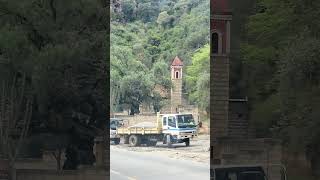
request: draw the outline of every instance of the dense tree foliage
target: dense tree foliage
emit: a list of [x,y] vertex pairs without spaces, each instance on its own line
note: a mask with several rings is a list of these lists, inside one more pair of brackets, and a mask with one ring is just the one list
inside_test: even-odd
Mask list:
[[199,49],[199,51],[194,54],[192,58],[192,65],[188,66],[187,71],[187,75],[186,79],[188,87],[189,95],[189,96],[191,100],[196,102],[200,107],[209,113],[209,103],[208,98],[210,95],[210,66],[209,62],[210,56],[210,46],[206,44],[203,48]]
[[[65,169],[75,168],[79,163],[86,164],[92,164],[94,160],[92,152],[93,138],[97,129],[102,129],[106,126],[107,104],[105,85],[107,73],[106,74],[105,44],[107,28],[107,18],[108,10],[104,1],[80,0],[62,1],[48,0],[24,1],[14,0],[0,0],[0,86],[9,81],[13,75],[21,76],[26,73],[26,84],[31,87],[34,103],[31,124],[31,134],[48,133],[54,140],[56,136],[65,139],[72,138],[63,148],[72,147],[77,151],[82,152],[87,156],[80,155],[80,160],[67,158]],[[41,142],[50,141],[50,139],[46,139]]]
[[319,102],[320,94],[319,84],[320,76],[319,72],[320,58],[319,27],[320,1],[282,0],[257,0],[248,19],[241,45],[241,53],[242,73],[238,80],[245,83],[245,94],[249,95],[251,114],[251,121],[256,125],[258,137],[269,137],[274,136],[282,139],[285,146],[289,148],[291,152],[302,152],[307,154],[310,159],[314,172],[318,177],[320,168],[319,159],[320,148],[319,144],[320,140]]
[[[192,64],[192,58],[198,49],[202,48],[209,42],[209,0],[153,0],[133,1],[123,0],[118,7],[113,6],[111,25],[111,88],[113,98],[111,104],[114,110],[130,110],[131,114],[139,113],[139,105],[143,104],[150,104],[154,105],[155,111],[159,110],[165,102],[164,96],[162,98],[156,88],[160,86],[165,88],[169,93],[171,88],[170,71],[170,64],[175,56],[179,56],[183,60],[185,65],[188,66]],[[194,103],[202,103],[198,96],[190,97],[190,100]],[[204,92],[209,89],[199,89],[192,89],[193,93],[199,90]],[[187,80],[186,88],[192,87]],[[191,74],[188,76],[196,76],[199,74]],[[206,57],[209,58],[209,53]],[[205,109],[205,106],[200,106]]]

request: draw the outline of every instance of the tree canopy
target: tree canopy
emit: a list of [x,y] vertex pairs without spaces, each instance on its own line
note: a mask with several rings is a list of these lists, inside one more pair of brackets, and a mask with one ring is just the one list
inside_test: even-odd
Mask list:
[[94,158],[91,150],[96,129],[104,129],[106,122],[107,110],[106,79],[107,75],[106,66],[106,54],[105,50],[106,32],[108,32],[108,11],[107,4],[102,1],[81,0],[59,1],[54,0],[34,1],[0,0],[0,86],[14,75],[20,76],[25,73],[26,79],[26,85],[31,88],[33,104],[30,132],[34,134],[46,133],[56,135],[62,135],[73,138],[63,147],[75,146],[78,152],[85,151],[88,156],[81,156],[80,162],[76,162],[72,159],[67,158],[67,161],[76,167],[79,163],[86,164],[93,164]]
[[[111,91],[118,96],[112,100],[115,102],[110,102],[114,110],[131,110],[132,114],[138,113],[139,105],[144,104],[156,105],[155,111],[159,109],[166,100],[165,98],[160,96],[156,87],[164,87],[169,93],[171,88],[170,71],[170,65],[174,57],[178,56],[183,60],[185,65],[188,66],[192,64],[192,58],[196,51],[204,47],[209,41],[209,0],[185,0],[181,1],[171,0],[146,0],[142,1],[121,1],[119,6],[113,8],[111,18]],[[191,103],[197,103],[202,101],[190,97]],[[188,84],[186,88],[190,87]]]
[[315,174],[319,177],[319,160],[318,156],[320,148],[319,144],[320,140],[319,105],[319,78],[320,80],[319,67],[320,61],[319,57],[320,53],[319,34],[320,30],[319,21],[319,13],[320,1],[280,0],[258,0],[252,5],[253,9],[248,16],[244,30],[241,37],[241,50],[239,53],[241,61],[241,74],[238,75],[238,80],[244,87],[245,94],[249,96],[250,108],[250,116],[251,122],[255,124],[257,135],[259,137],[277,137],[283,140],[284,145],[292,152],[306,153],[309,158]]

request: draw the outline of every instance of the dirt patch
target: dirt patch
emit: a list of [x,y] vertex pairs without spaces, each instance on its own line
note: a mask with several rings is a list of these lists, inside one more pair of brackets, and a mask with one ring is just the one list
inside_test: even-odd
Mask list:
[[210,150],[209,152],[210,144],[210,136],[208,135],[199,135],[198,137],[192,140],[191,139],[190,146],[186,148],[185,144],[174,144],[172,148],[166,148],[168,147],[160,142],[159,141],[155,147],[144,147],[146,146],[138,147],[129,147],[129,146],[122,143],[118,145],[111,145],[111,148],[117,148],[124,149],[129,151],[142,152],[155,152],[160,154],[165,155],[171,158],[178,159],[190,160],[192,161],[205,163],[209,163],[210,159]]

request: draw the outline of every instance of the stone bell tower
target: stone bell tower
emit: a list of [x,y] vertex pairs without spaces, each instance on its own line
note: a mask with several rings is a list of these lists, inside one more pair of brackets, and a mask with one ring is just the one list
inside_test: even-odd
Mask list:
[[171,67],[171,79],[172,83],[171,94],[171,113],[176,113],[178,112],[180,107],[182,104],[182,73],[183,63],[179,57],[177,55],[172,62]]
[[[259,138],[251,137],[248,132],[247,107],[247,99],[230,99],[229,91],[230,87],[229,81],[230,67],[230,35],[232,15],[231,11],[228,8],[227,0],[211,0],[211,14],[210,25],[211,37],[210,70],[210,95],[210,122],[211,130],[210,135],[211,153],[210,157],[211,165],[231,164],[233,165],[237,164],[241,165],[246,164],[258,164],[265,163],[266,167],[272,164],[280,164],[282,156],[281,151],[281,144],[277,139]],[[276,179],[277,173],[272,172],[270,171],[268,175],[269,179]],[[281,172],[277,169],[276,169],[277,172]]]
[[229,93],[229,65],[230,43],[230,26],[232,18],[232,14],[230,10],[228,10],[227,1],[225,0],[211,0],[211,20],[210,24],[211,28],[211,58],[210,67],[211,71],[210,82],[211,80],[210,94],[212,94],[210,102],[210,115],[212,131],[211,132],[211,137],[223,137],[228,135]]
[[229,58],[230,52],[230,26],[232,18],[232,14],[230,10],[228,10],[227,0],[211,0],[210,33],[211,37],[210,42],[211,42],[210,57],[210,120],[211,131],[210,133],[211,155],[211,164],[222,164],[222,147],[219,141],[221,138],[228,137],[229,105],[229,84],[230,62]]

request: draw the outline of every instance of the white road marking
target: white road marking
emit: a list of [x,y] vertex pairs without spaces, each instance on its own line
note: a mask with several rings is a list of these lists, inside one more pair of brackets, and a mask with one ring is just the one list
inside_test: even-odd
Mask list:
[[124,177],[128,179],[129,180],[138,180],[135,178],[124,175],[119,172],[115,171],[111,169],[110,170],[111,173],[119,175]]
[[126,177],[130,180],[137,180],[137,179],[130,177]]
[[122,174],[118,172],[111,169],[110,172],[118,175],[120,175]]

